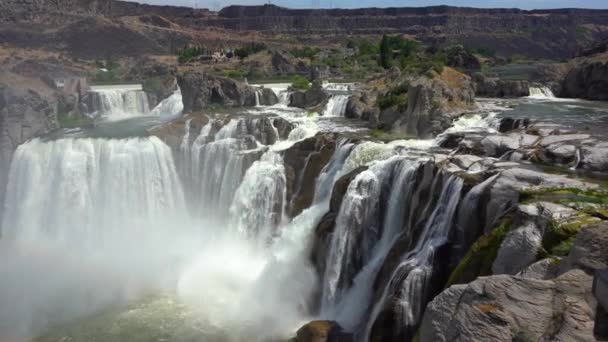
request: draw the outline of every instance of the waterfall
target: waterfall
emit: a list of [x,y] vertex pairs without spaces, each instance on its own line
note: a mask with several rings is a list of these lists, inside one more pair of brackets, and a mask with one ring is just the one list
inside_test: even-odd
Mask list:
[[164,121],[170,120],[174,118],[179,117],[183,112],[183,102],[181,90],[178,88],[173,94],[160,102],[150,113],[151,116],[158,116]]
[[539,87],[530,87],[529,90],[530,94],[529,98],[544,99],[551,99],[555,98],[555,96],[550,88],[543,86]]
[[[322,283],[321,318],[337,320],[345,329],[364,335],[361,340],[367,341],[379,313],[392,303],[398,303],[393,309],[399,317],[399,329],[415,326],[419,320],[426,302],[431,279],[434,275],[435,251],[447,243],[455,211],[460,199],[462,181],[458,178],[439,172],[432,162],[423,163],[400,156],[396,156],[375,164],[355,177],[351,182],[344,197],[331,238],[326,267]],[[385,268],[389,256],[398,266],[391,274]],[[375,299],[375,284],[385,286],[381,296]],[[364,322],[370,322],[366,330],[360,330]],[[372,315],[367,317],[372,308]]]
[[118,140],[65,138],[53,141],[32,140],[18,147],[11,164],[0,246],[0,269],[3,279],[0,283],[0,329],[3,335],[28,340],[48,327],[91,314],[110,305],[122,305],[137,299],[146,292],[162,290],[175,281],[179,269],[197,233],[188,229],[188,222],[183,210],[185,203],[182,189],[169,147],[156,137]]
[[[418,325],[430,296],[429,288],[432,284],[432,279],[436,272],[434,268],[438,251],[442,247],[447,243],[453,226],[452,221],[460,200],[463,182],[459,177],[449,175],[443,182],[440,195],[432,212],[428,217],[412,249],[403,254],[383,291],[379,301],[375,303],[365,331],[365,339],[368,340],[374,324],[380,313],[387,306],[392,307],[396,315],[397,326],[391,333],[394,337],[403,334],[411,338],[414,332],[410,330]],[[445,177],[441,173],[438,177]]]
[[187,170],[188,197],[193,199],[194,209],[199,215],[212,221],[225,223],[236,192],[246,172],[256,160],[260,158],[265,151],[265,145],[271,145],[279,140],[278,133],[270,118],[245,117],[231,120],[225,123],[218,120],[212,120],[203,127],[197,137],[190,143],[190,136],[184,137],[181,148],[184,153],[183,161],[190,166],[183,167]]
[[137,89],[110,87],[97,87],[92,92],[94,98],[96,99],[91,110],[94,114],[111,120],[115,120],[145,115],[150,113],[147,94],[142,89]]
[[275,152],[270,150],[266,153],[248,169],[240,185],[236,191],[230,210],[230,214],[233,219],[233,224],[239,231],[250,236],[254,236],[262,242],[266,242],[274,236],[276,227],[283,221],[285,206],[286,177],[282,157]]
[[260,95],[261,90],[257,89],[255,91],[255,105],[256,107],[260,107],[261,106]]
[[156,138],[120,140],[90,139],[64,139],[48,142],[34,140],[20,146],[15,153],[11,167],[3,225],[3,233],[10,238],[21,239],[36,239],[42,236],[64,242],[96,245],[107,236],[109,238],[164,221],[168,219],[166,212],[175,212],[183,207],[183,194],[169,148]]
[[350,96],[346,95],[333,95],[329,100],[323,112],[323,116],[330,117],[343,117],[345,112],[346,107]]

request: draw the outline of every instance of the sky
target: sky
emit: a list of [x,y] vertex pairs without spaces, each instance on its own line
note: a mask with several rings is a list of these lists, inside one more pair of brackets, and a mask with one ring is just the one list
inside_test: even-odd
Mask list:
[[[494,7],[507,8],[537,9],[556,8],[585,8],[608,9],[608,0],[270,0],[271,3],[281,6],[293,8],[310,8],[314,4],[320,4],[319,7],[326,8],[351,8],[374,7],[407,7],[443,5],[478,7],[490,8]],[[229,5],[259,5],[270,2],[268,0],[158,0],[136,0],[134,1],[154,4],[188,6],[193,7],[196,2],[198,8],[208,8],[216,10]]]

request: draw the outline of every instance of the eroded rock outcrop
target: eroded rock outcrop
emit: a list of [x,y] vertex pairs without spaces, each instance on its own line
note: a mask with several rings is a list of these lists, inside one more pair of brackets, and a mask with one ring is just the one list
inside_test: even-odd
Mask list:
[[560,97],[581,98],[592,100],[608,100],[608,55],[602,55],[580,61],[575,61],[576,65],[567,73],[562,83]]
[[251,87],[243,83],[226,78],[213,76],[201,71],[191,72],[182,73],[177,76],[177,81],[182,92],[184,107],[184,112],[192,112],[204,110],[211,105],[230,107],[254,106],[256,102],[255,97],[255,90]]
[[296,91],[290,94],[290,99],[289,106],[294,107],[305,109],[311,109],[320,107],[328,100],[329,94],[322,88],[321,83],[313,82],[311,88],[305,91]]
[[498,78],[489,78],[480,73],[475,73],[473,77],[475,88],[475,95],[482,97],[505,98],[525,97],[530,95],[529,86],[530,88],[528,81],[502,80]]
[[413,136],[427,138],[439,134],[450,126],[454,118],[463,112],[472,109],[475,105],[473,86],[469,77],[453,69],[445,67],[440,75],[431,70],[428,76],[423,76],[409,83],[407,94],[407,108],[398,105],[385,109],[380,113],[379,120],[381,127],[390,127],[394,130]]
[[579,270],[573,270],[553,280],[539,280],[503,275],[480,278],[467,285],[452,286],[434,299],[427,307],[420,331],[420,341],[526,341],[531,340],[594,341],[593,330],[595,301],[591,295],[592,277]]

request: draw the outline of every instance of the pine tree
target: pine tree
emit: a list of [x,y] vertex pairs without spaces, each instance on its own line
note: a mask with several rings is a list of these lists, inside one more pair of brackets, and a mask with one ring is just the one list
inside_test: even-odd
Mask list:
[[385,69],[389,69],[392,65],[392,53],[391,51],[388,37],[385,35],[383,35],[382,40],[380,46],[380,65]]

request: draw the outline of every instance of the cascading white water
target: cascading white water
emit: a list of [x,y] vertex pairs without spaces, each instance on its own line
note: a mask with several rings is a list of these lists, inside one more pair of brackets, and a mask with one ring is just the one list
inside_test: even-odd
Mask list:
[[529,90],[530,94],[529,98],[544,99],[551,99],[555,98],[555,96],[551,89],[543,86],[544,87],[530,87]]
[[99,139],[63,139],[47,142],[34,140],[19,147],[15,153],[11,167],[3,226],[3,233],[6,237],[18,239],[34,239],[43,236],[66,242],[76,241],[80,244],[97,244],[107,235],[110,239],[115,234],[122,234],[135,228],[142,229],[147,225],[168,219],[167,214],[182,208],[184,199],[170,149],[155,137],[143,139],[113,140]]
[[170,149],[157,138],[143,138],[119,140],[66,138],[47,142],[36,139],[19,146],[12,160],[0,244],[0,271],[4,280],[0,283],[0,330],[2,334],[26,339],[48,326],[91,313],[110,304],[124,303],[137,298],[147,291],[165,288],[177,278],[180,264],[191,250],[196,232],[188,229],[189,225],[184,210],[184,197]]
[[166,121],[180,116],[183,112],[183,100],[181,90],[178,88],[172,95],[165,99],[160,102],[150,113],[151,116],[157,116],[161,118],[161,120]]
[[268,242],[275,234],[275,229],[283,220],[285,203],[286,177],[282,157],[276,152],[269,150],[248,169],[241,184],[237,190],[229,212],[233,218],[232,223],[239,231],[246,235],[255,237],[263,243]]
[[[447,243],[453,226],[452,222],[461,197],[461,192],[463,185],[462,179],[450,175],[444,182],[439,199],[432,212],[429,216],[413,248],[405,253],[401,258],[391,277],[383,291],[379,301],[375,303],[364,332],[364,340],[368,340],[374,324],[380,313],[388,304],[396,312],[398,325],[391,335],[398,336],[403,329],[410,329],[418,324],[422,317],[428,296],[428,286],[435,272],[434,266],[437,250]],[[444,177],[440,173],[439,177]]]
[[[419,321],[424,307],[428,283],[433,275],[434,251],[447,242],[455,211],[460,199],[462,181],[458,178],[439,173],[435,175],[431,164],[400,156],[394,156],[384,161],[375,163],[367,170],[360,173],[350,184],[344,197],[331,238],[322,287],[321,318],[336,320],[346,329],[356,333],[358,340],[367,341],[378,314],[390,303],[398,303],[394,310],[399,316],[399,329],[415,326]],[[411,240],[411,249],[400,252],[401,263],[388,282],[380,301],[374,305],[374,284],[378,284],[378,275],[396,244],[403,240]],[[353,163],[362,157],[356,148],[348,159]],[[437,201],[419,195],[427,192],[440,194]],[[373,145],[360,151],[374,150]],[[360,329],[364,323],[369,322],[365,330]],[[381,203],[381,198],[386,198],[386,204]],[[395,337],[401,332],[395,331]]]
[[346,107],[350,96],[346,95],[333,95],[329,100],[323,112],[323,116],[330,117],[343,117],[345,112]]
[[98,98],[99,106],[98,108],[93,108],[94,112],[104,118],[112,120],[116,120],[138,116],[147,115],[150,111],[147,94],[143,90],[135,89],[124,89],[112,87],[110,88],[99,88],[94,90],[93,93]]
[[256,89],[255,92],[255,105],[256,107],[260,107],[261,106],[260,95],[260,90]]

